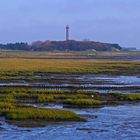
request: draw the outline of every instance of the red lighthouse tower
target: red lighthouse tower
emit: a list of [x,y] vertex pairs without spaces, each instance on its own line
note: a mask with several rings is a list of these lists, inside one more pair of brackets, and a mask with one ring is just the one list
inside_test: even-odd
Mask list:
[[68,24],[66,27],[66,41],[69,41],[69,29],[70,29]]

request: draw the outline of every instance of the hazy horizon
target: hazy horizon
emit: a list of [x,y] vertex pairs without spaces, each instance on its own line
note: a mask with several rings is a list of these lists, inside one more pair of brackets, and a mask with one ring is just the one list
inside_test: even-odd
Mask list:
[[0,15],[1,19],[0,24],[0,32],[1,36],[0,39],[0,43],[27,42],[29,43],[34,41],[41,40],[65,40],[65,27],[68,23],[70,27],[71,40],[81,40],[86,39],[103,42],[113,43],[117,43],[124,47],[136,47],[140,49],[139,37],[140,31],[139,24],[140,26],[140,15],[139,17],[140,9],[140,0],[129,0],[125,1],[119,0],[83,0],[79,1],[69,0],[52,0],[54,1],[41,0],[37,1],[33,0],[11,0],[13,1],[5,0],[1,0],[0,7]]

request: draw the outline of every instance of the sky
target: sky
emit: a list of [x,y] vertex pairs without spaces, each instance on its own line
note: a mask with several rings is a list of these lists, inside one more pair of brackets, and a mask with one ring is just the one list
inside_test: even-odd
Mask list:
[[75,40],[82,40],[87,39],[102,42],[117,43],[124,47],[136,47],[140,49],[140,43],[139,39],[140,33],[140,0],[0,0],[0,43],[28,42],[30,43],[34,41],[40,40],[44,41],[45,40],[65,40],[65,26],[68,24],[70,27],[70,39]]

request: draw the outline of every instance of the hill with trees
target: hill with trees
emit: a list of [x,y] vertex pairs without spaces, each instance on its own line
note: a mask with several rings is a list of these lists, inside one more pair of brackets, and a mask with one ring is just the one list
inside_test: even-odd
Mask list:
[[103,43],[99,42],[89,41],[77,41],[71,40],[69,41],[38,41],[34,42],[30,45],[27,43],[18,43],[0,44],[0,49],[5,49],[16,50],[33,51],[85,51],[89,50],[102,51],[118,51],[122,49],[118,44]]

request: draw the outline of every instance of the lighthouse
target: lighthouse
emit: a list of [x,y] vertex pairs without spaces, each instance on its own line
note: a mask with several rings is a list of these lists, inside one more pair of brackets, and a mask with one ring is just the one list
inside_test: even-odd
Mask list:
[[66,27],[66,41],[69,41],[69,29],[70,29],[68,24]]

